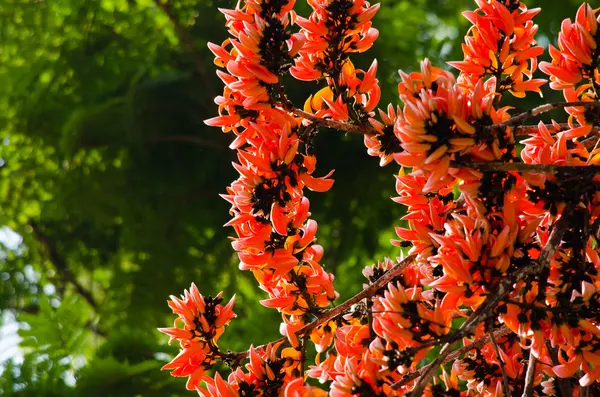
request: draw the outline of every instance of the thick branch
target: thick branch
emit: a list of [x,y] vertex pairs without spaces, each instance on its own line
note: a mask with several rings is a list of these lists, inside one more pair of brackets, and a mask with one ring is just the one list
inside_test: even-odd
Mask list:
[[486,127],[487,130],[502,129],[523,123],[527,119],[531,118],[555,109],[569,107],[600,107],[600,102],[558,102],[556,103],[544,104],[528,111],[512,117],[509,120]]
[[475,327],[493,313],[498,304],[512,289],[514,284],[524,279],[526,276],[538,274],[545,268],[549,266],[550,261],[559,245],[568,226],[568,218],[571,211],[569,207],[563,214],[559,220],[555,223],[546,246],[542,250],[537,260],[533,261],[529,264],[520,268],[500,281],[494,289],[489,292],[485,300],[477,309],[462,325],[458,331],[453,334],[442,348],[435,360],[429,365],[420,378],[410,396],[416,397],[420,397],[425,387],[428,383],[439,367],[449,355],[452,344],[464,336],[469,334],[473,331]]
[[69,268],[64,258],[59,254],[55,245],[42,231],[35,222],[30,221],[30,225],[36,237],[44,247],[50,261],[54,266],[60,278],[73,285],[77,293],[85,299],[95,310],[99,307],[91,292],[81,285]]
[[292,109],[293,113],[304,118],[313,122],[320,125],[348,132],[361,134],[366,135],[375,135],[378,133],[375,129],[370,126],[352,124],[347,122],[329,119],[318,117],[312,114],[296,108]]
[[600,172],[600,166],[596,165],[584,166],[569,166],[545,164],[503,163],[505,162],[480,163],[473,163],[451,162],[451,168],[462,168],[475,169],[486,172],[508,172],[510,171],[528,173],[545,173],[554,174],[558,172],[567,172],[572,173],[583,172],[593,174]]

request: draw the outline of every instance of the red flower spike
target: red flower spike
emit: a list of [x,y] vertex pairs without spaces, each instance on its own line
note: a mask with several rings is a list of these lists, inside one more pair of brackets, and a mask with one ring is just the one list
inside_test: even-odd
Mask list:
[[[223,10],[231,38],[219,45],[210,44],[225,92],[215,100],[220,114],[205,122],[234,135],[231,148],[238,151],[237,178],[223,196],[231,205],[232,245],[240,258],[240,269],[251,271],[267,297],[260,302],[282,313],[280,331],[293,347],[270,345],[264,350],[249,348],[249,362],[224,378],[205,374],[219,360],[227,360],[216,344],[233,315],[233,301],[221,307],[220,298],[203,298],[194,286],[180,298],[173,297],[169,304],[178,317],[174,327],[161,330],[180,343],[183,351],[164,368],[189,378],[187,388],[196,388],[201,396],[236,396],[251,390],[257,395],[324,396],[327,392],[304,385],[302,342],[308,336],[320,354],[305,374],[330,384],[330,396],[378,395],[400,396],[409,394],[419,381],[404,382],[405,376],[422,367],[421,361],[433,347],[452,339],[454,318],[472,316],[511,274],[540,260],[558,221],[567,216],[570,225],[540,276],[516,279],[486,320],[463,339],[463,344],[478,343],[478,348],[464,353],[423,389],[423,396],[431,397],[443,394],[496,396],[505,395],[504,375],[513,394],[524,386],[525,370],[524,353],[538,360],[532,386],[550,395],[556,394],[556,377],[566,376],[575,396],[600,377],[600,325],[594,316],[600,291],[600,250],[592,229],[600,215],[600,175],[584,179],[583,174],[507,172],[468,168],[469,163],[492,163],[490,167],[518,163],[516,130],[527,132],[520,155],[524,165],[582,166],[600,164],[600,150],[588,141],[599,121],[596,110],[587,106],[567,106],[568,123],[496,126],[509,120],[509,107],[499,107],[504,91],[520,98],[530,91],[540,92],[545,80],[532,78],[543,49],[534,42],[537,28],[532,19],[539,11],[514,0],[475,0],[479,9],[463,14],[473,26],[465,37],[463,61],[449,63],[460,71],[457,77],[423,60],[419,72],[400,73],[399,95],[403,105],[374,112],[381,95],[375,60],[367,70],[356,69],[349,55],[368,49],[378,34],[370,22],[380,6],[361,0],[308,0],[313,13],[306,19],[292,13],[293,1],[245,0],[233,10]],[[333,276],[322,267],[323,248],[316,244],[317,224],[311,217],[304,189],[327,191],[333,186],[330,176],[315,178],[316,158],[307,152],[313,127],[333,121],[361,128],[368,121],[374,133],[363,138],[369,154],[380,158],[380,166],[396,161],[403,167],[396,178],[397,202],[407,207],[393,243],[416,255],[416,259],[388,284],[370,292],[369,297],[313,329],[307,336],[298,333],[311,319],[322,317],[338,294],[333,287]],[[568,102],[597,102],[598,12],[584,3],[573,20],[563,21],[557,47],[549,48],[552,62],[539,65]],[[314,92],[304,103],[304,111],[329,122],[296,117],[282,96],[281,77],[287,72],[302,80],[324,79],[327,86]],[[395,265],[389,259],[363,271],[372,284]],[[496,338],[497,346],[480,340],[503,323],[513,334]],[[299,34],[288,31],[293,23],[300,25]]]

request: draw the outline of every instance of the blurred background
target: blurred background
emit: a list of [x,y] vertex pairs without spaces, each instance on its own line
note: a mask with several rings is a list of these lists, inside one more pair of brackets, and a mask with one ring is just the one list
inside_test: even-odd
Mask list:
[[[158,369],[177,352],[155,328],[170,326],[173,319],[166,302],[170,294],[178,295],[194,281],[206,296],[224,291],[226,299],[237,292],[236,318],[221,340],[225,349],[240,350],[278,338],[279,315],[257,303],[264,297],[250,274],[238,271],[236,257],[227,238],[233,231],[222,227],[229,219],[227,203],[218,196],[236,176],[231,164],[235,154],[227,148],[231,137],[201,122],[217,114],[213,99],[223,89],[205,44],[225,40],[226,33],[218,7],[234,8],[235,0],[73,0],[1,0],[0,5],[0,396],[174,396],[195,395],[185,391],[184,382]],[[367,156],[361,137],[323,129],[317,138],[318,176],[336,168],[334,189],[324,195],[308,192],[313,216],[319,223],[318,241],[325,247],[324,265],[337,276],[336,287],[344,299],[362,288],[362,268],[385,256],[395,257],[399,252],[388,244],[403,209],[392,202],[395,166],[379,169],[377,159]],[[354,58],[357,66],[368,67],[375,56],[380,61],[379,77],[383,91],[382,105],[397,102],[397,69],[414,70],[425,55],[440,67],[448,60],[461,60],[460,43],[469,26],[459,12],[476,7],[471,0],[384,0],[373,24],[381,31],[378,42],[367,54]],[[528,1],[530,7],[541,5],[539,41],[543,46],[554,41],[562,19],[574,16],[577,1]],[[301,107],[306,97],[320,88],[316,83],[298,83],[286,81],[292,100]],[[521,109],[539,103],[541,98],[532,95],[516,104]],[[300,15],[309,15],[305,1],[297,0]]]

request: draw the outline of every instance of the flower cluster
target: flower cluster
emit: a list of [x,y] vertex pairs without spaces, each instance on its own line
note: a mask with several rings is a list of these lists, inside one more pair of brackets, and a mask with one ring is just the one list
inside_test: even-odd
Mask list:
[[188,390],[193,390],[199,387],[200,382],[209,378],[206,373],[221,356],[217,343],[219,337],[223,334],[225,326],[236,316],[232,310],[235,300],[234,296],[226,306],[220,305],[223,300],[220,293],[214,298],[202,296],[194,283],[190,289],[185,291],[181,299],[172,295],[168,305],[177,316],[173,328],[162,328],[158,330],[170,336],[170,342],[174,340],[179,341],[181,348],[180,354],[162,368],[172,370],[172,376],[188,377],[187,386]]
[[543,72],[549,75],[551,79],[550,87],[557,90],[575,87],[583,80],[594,80],[598,84],[598,73],[596,69],[598,65],[598,24],[600,17],[597,17],[589,4],[583,4],[578,10],[575,20],[565,19],[562,24],[558,39],[559,49],[550,44],[549,51],[552,58],[552,63],[542,62],[539,67]]
[[[241,270],[251,270],[263,289],[269,294],[269,298],[262,301],[263,305],[278,309],[284,315],[282,329],[296,347],[298,344],[294,332],[306,323],[307,316],[316,314],[337,297],[332,284],[333,276],[327,273],[319,263],[323,253],[322,247],[314,243],[318,224],[309,218],[309,201],[303,194],[304,187],[317,191],[327,191],[334,183],[329,177],[317,178],[312,176],[316,163],[315,157],[310,154],[310,142],[298,120],[283,108],[275,108],[265,102],[282,99],[273,87],[278,84],[280,75],[289,68],[292,57],[304,41],[301,34],[291,35],[286,30],[293,1],[278,0],[269,2],[249,1],[244,6],[235,10],[223,10],[232,38],[228,42],[233,48],[225,65],[230,74],[221,73],[234,83],[225,86],[225,95],[237,94],[232,98],[244,98],[243,103],[234,102],[235,117],[221,116],[207,121],[208,125],[220,125],[226,131],[234,131],[237,136],[232,147],[238,149],[238,162],[233,164],[240,176],[228,189],[223,197],[231,203],[232,220],[225,225],[234,227],[237,235],[232,245],[239,254]],[[256,78],[261,79],[261,74],[251,76],[245,72],[255,70],[250,64],[259,65],[270,73],[269,78],[256,83]],[[262,88],[257,91],[237,90],[239,82],[257,84]],[[224,64],[224,48],[211,45],[218,64]]]
[[[318,117],[344,121],[351,120],[367,123],[368,117],[373,115],[372,112],[378,104],[381,94],[376,76],[377,68],[377,61],[374,61],[370,68],[366,72],[355,68],[352,62],[348,58],[345,62],[338,79],[336,80],[332,78],[327,79],[330,85],[318,91],[314,96],[312,95],[307,99],[304,105],[304,111],[311,113]],[[334,93],[340,90],[344,93],[336,97]]]
[[274,396],[299,397],[321,397],[325,395],[324,390],[304,385],[298,371],[299,360],[298,353],[295,349],[291,348],[280,349],[280,344],[271,345],[264,351],[259,351],[251,346],[249,352],[249,363],[245,365],[246,372],[239,367],[228,375],[227,381],[218,373],[214,377],[206,380],[206,387],[198,390],[201,397],[207,397]]
[[239,3],[235,10],[222,9],[221,11],[225,16],[231,37],[220,45],[209,43],[209,48],[215,55],[215,65],[226,68],[227,72],[220,71],[216,72],[225,85],[224,94],[214,99],[219,107],[220,116],[205,121],[208,125],[222,127],[225,132],[233,131],[238,137],[230,146],[235,150],[246,143],[246,137],[251,132],[239,131],[237,127],[246,127],[253,121],[262,115],[271,119],[279,116],[270,113],[272,109],[270,105],[271,100],[278,95],[277,87],[280,82],[281,74],[289,70],[293,57],[303,45],[304,39],[300,33],[292,35],[289,31],[291,13],[295,0],[275,0],[267,2],[260,0],[248,0],[242,7]]
[[[369,350],[375,351],[400,374],[407,373],[420,360],[429,340],[443,340],[451,316],[461,316],[461,309],[476,310],[503,279],[538,260],[542,249],[547,244],[553,226],[562,214],[577,226],[569,228],[562,240],[571,242],[558,249],[544,274],[548,281],[530,279],[517,283],[493,314],[515,334],[498,341],[497,351],[489,344],[454,364],[452,373],[467,381],[467,388],[480,395],[500,395],[506,392],[502,377],[507,376],[511,393],[521,394],[526,368],[514,357],[523,356],[520,346],[529,346],[528,353],[541,362],[555,363],[553,369],[537,369],[533,384],[552,383],[554,377],[570,377],[581,371],[580,385],[588,386],[598,378],[596,366],[587,364],[577,346],[593,361],[598,353],[598,303],[592,297],[599,286],[596,238],[580,231],[590,229],[598,215],[598,177],[589,174],[485,172],[461,168],[464,163],[517,162],[515,130],[506,122],[510,117],[507,108],[498,107],[503,91],[510,91],[517,96],[528,90],[537,91],[544,81],[531,78],[541,52],[533,38],[536,28],[531,19],[539,10],[529,10],[521,2],[478,1],[479,11],[465,14],[474,26],[464,45],[465,61],[450,63],[461,70],[458,81],[449,73],[423,62],[419,73],[402,73],[399,91],[404,109],[389,106],[386,112],[380,111],[381,121],[369,120],[377,134],[364,137],[369,154],[381,157],[380,165],[394,161],[412,170],[408,175],[402,168],[396,182],[398,196],[393,200],[408,207],[404,220],[408,227],[395,228],[401,240],[393,243],[417,255],[418,284],[390,285],[384,296],[400,296],[405,305],[407,297],[425,306],[411,304],[418,320],[406,318],[407,306],[387,302],[382,314],[373,314],[373,329],[377,335]],[[598,110],[566,107],[580,124],[569,123],[567,129],[556,123],[531,128],[521,155],[526,164],[551,164],[565,166],[597,165],[597,150],[589,152],[583,141],[592,130],[593,122],[584,123],[579,119]],[[395,382],[384,366],[375,371],[388,377],[369,386],[378,393],[390,394],[380,386]],[[402,365],[384,354],[393,341],[395,351],[402,351]],[[565,96],[568,101],[592,101],[596,98],[574,96],[566,91]],[[583,296],[582,308],[569,313],[577,296]],[[574,271],[572,264],[575,256],[587,264]],[[394,332],[382,333],[376,324],[387,324]],[[444,380],[447,391],[455,387],[451,376]],[[566,205],[578,208],[573,215],[563,213]],[[485,331],[481,325],[473,338],[481,337]],[[369,356],[364,352],[363,363],[368,368]],[[592,24],[581,21],[577,26],[581,29]],[[583,241],[574,251],[571,241]],[[435,318],[426,309],[434,309]],[[543,340],[552,340],[548,348]],[[583,15],[584,4],[577,15]],[[562,332],[572,336],[566,340]],[[523,74],[530,79],[523,83]],[[403,384],[410,390],[410,381]],[[428,339],[423,339],[423,328]]]
[[[504,395],[503,370],[505,374],[513,396],[523,394],[524,385],[522,380],[527,369],[521,359],[527,354],[519,342],[519,338],[514,334],[509,334],[496,340],[497,352],[492,344],[487,344],[480,349],[470,353],[461,359],[454,362],[452,366],[452,373],[459,379],[467,382],[467,389],[475,391],[478,395],[489,396],[499,396]],[[484,326],[479,326],[474,337],[481,337],[485,335]]]
[[526,91],[534,91],[541,94],[540,87],[546,80],[532,78],[537,66],[537,57],[543,53],[543,48],[536,45],[534,37],[538,29],[531,19],[540,12],[539,8],[528,10],[526,5],[517,0],[475,0],[478,6],[477,10],[462,13],[473,25],[468,34],[462,47],[464,54],[464,61],[449,63],[460,70],[464,81],[468,85],[472,82],[487,76],[496,76],[499,92],[510,91],[515,97],[524,97]]
[[363,52],[369,49],[378,36],[378,31],[372,27],[371,20],[379,9],[379,5],[370,6],[368,2],[361,0],[307,0],[313,11],[309,18],[297,17],[296,21],[302,28],[301,32],[306,36],[306,43],[301,50],[295,64],[291,69],[291,75],[300,80],[314,80],[324,77],[338,77],[350,53]]
[[[545,80],[533,78],[542,48],[536,45],[533,17],[539,12],[516,0],[476,0],[478,9],[463,14],[472,24],[463,44],[464,60],[449,63],[460,71],[458,78],[424,60],[418,73],[400,72],[399,95],[402,104],[374,112],[380,97],[376,60],[368,70],[356,69],[349,54],[367,50],[378,35],[371,22],[379,7],[362,0],[307,0],[313,11],[307,20],[293,13],[294,0],[245,0],[233,10],[223,10],[231,38],[220,45],[210,44],[226,88],[217,101],[220,115],[206,122],[236,136],[230,147],[238,152],[234,168],[240,173],[223,196],[231,205],[232,246],[238,253],[241,270],[251,271],[268,297],[260,302],[282,313],[282,340],[241,353],[221,352],[216,342],[233,315],[232,302],[221,307],[221,298],[202,298],[195,286],[168,304],[179,317],[174,327],[161,330],[181,343],[182,352],[166,367],[176,376],[189,376],[188,387],[207,397],[269,396],[316,397],[453,396],[556,395],[600,392],[600,173],[599,137],[591,135],[600,125],[599,89],[600,39],[597,12],[584,3],[574,21],[564,20],[559,38],[559,49],[550,47],[551,63],[540,63],[540,69],[551,77],[551,88],[564,90],[568,123],[552,122],[522,127],[523,121],[560,105],[547,105],[513,117],[501,102],[506,91],[521,99],[528,91],[540,92]],[[359,295],[332,309],[330,304],[337,298],[332,275],[322,267],[323,248],[316,243],[317,222],[312,219],[305,188],[323,193],[332,187],[331,173],[317,179],[312,139],[321,125],[352,131],[364,128],[367,153],[380,159],[381,167],[394,162],[400,165],[393,201],[407,207],[392,244],[408,251],[395,262],[388,258],[362,271],[368,281]],[[324,80],[326,85],[306,100],[303,111],[294,107],[285,94],[282,77],[287,73],[300,80]],[[233,368],[227,377],[205,373],[219,360]],[[307,340],[313,342],[317,360],[305,371]],[[306,385],[307,376],[328,385],[329,392]],[[440,346],[444,346],[429,366],[422,365]],[[450,349],[459,341],[464,345],[450,355]],[[301,28],[297,34],[290,31],[295,23]]]
[[372,27],[371,20],[379,9],[379,4],[371,6],[365,0],[308,0],[313,11],[308,19],[298,16],[295,21],[302,27],[301,32],[305,36],[306,42],[290,70],[291,75],[300,80],[315,80],[324,78],[328,86],[306,100],[304,110],[320,117],[329,117],[336,120],[353,120],[365,123],[378,103],[381,95],[380,89],[376,78],[377,64],[376,60],[367,71],[355,68],[349,57],[351,53],[363,52],[369,49],[378,35],[378,31]]
[[[556,90],[562,90],[566,100],[573,102],[592,102],[600,100],[600,30],[598,26],[600,19],[600,14],[598,10],[594,11],[589,4],[585,3],[579,8],[574,22],[569,19],[565,19],[562,24],[558,39],[558,49],[550,45],[549,52],[552,58],[552,63],[544,62],[540,63],[540,69],[549,76],[551,81],[550,86]],[[593,125],[600,121],[600,110],[596,108],[585,108],[577,106],[565,108],[571,117],[569,121],[570,127],[581,126],[585,128],[581,133],[585,135],[590,133]]]

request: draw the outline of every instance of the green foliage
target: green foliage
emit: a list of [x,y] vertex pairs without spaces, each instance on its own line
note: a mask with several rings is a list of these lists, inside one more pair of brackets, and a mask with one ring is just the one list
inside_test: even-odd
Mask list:
[[[17,319],[24,324],[19,333],[22,338],[20,345],[26,352],[33,351],[37,354],[46,355],[49,360],[56,361],[74,354],[89,356],[91,352],[92,346],[90,339],[90,332],[86,326],[90,314],[90,309],[78,295],[69,295],[61,302],[56,301],[52,302],[44,295],[39,301],[39,310],[36,314],[28,313],[21,313]],[[57,306],[55,309],[52,303]]]
[[[0,247],[0,311],[15,313],[21,325],[23,359],[6,362],[0,380],[0,394],[8,396],[186,396],[182,381],[158,370],[176,352],[155,329],[173,321],[165,302],[170,294],[178,294],[194,280],[207,296],[224,289],[227,297],[237,293],[236,318],[221,340],[226,349],[239,350],[277,338],[279,315],[257,303],[264,296],[250,274],[238,272],[236,258],[227,239],[230,231],[221,227],[228,219],[228,205],[218,196],[236,176],[230,164],[235,155],[227,147],[231,138],[201,122],[217,113],[212,99],[222,90],[205,43],[223,41],[226,33],[218,7],[233,7],[234,0],[169,0],[166,9],[153,0],[5,0],[0,3],[0,180],[0,226],[12,229],[22,237],[15,248],[4,240]],[[326,194],[309,194],[313,216],[320,222],[319,239],[325,249],[324,264],[337,275],[336,286],[344,298],[353,294],[363,282],[360,269],[378,258],[400,254],[387,244],[403,210],[388,199],[395,194],[393,175],[367,156],[361,138],[324,130],[316,139],[319,174],[336,168],[334,188]],[[397,69],[413,70],[424,55],[440,66],[448,59],[460,59],[460,41],[467,27],[459,11],[474,6],[469,0],[382,0],[382,8],[374,21],[381,35],[373,49],[355,60],[358,66],[367,67],[373,57],[379,58],[384,103],[396,100]],[[565,12],[574,10],[575,2],[546,2],[539,20],[541,36],[553,37]],[[300,105],[319,85],[286,81],[293,101]],[[307,5],[298,0],[299,13],[306,14]],[[173,21],[187,34],[183,37]]]

